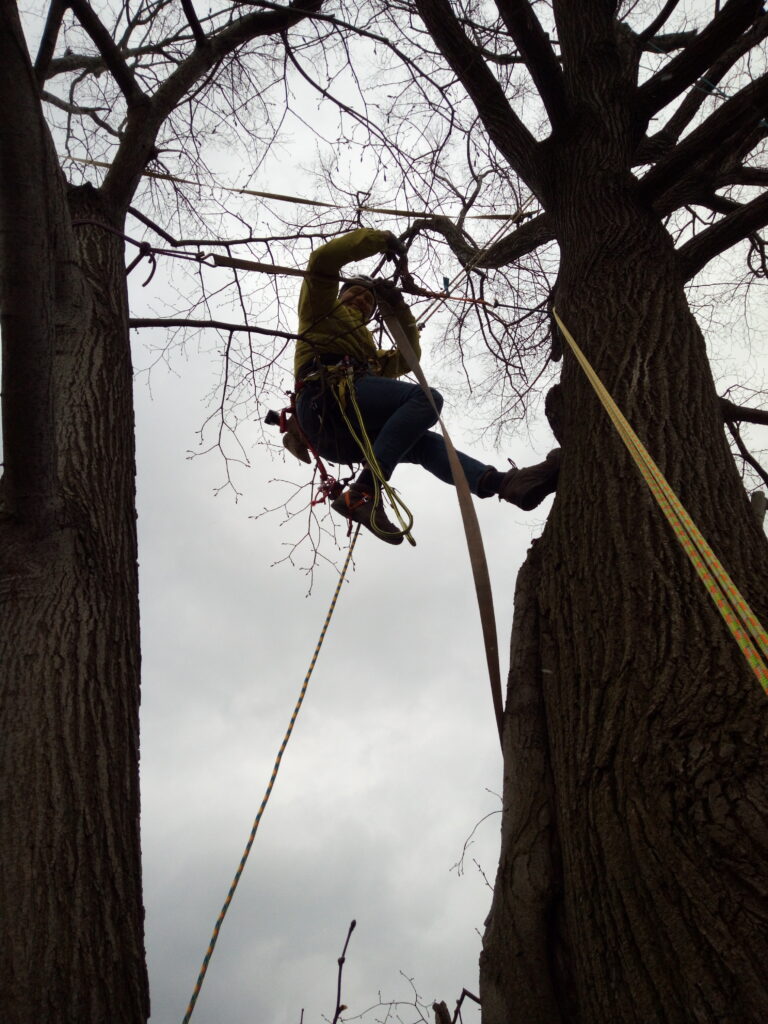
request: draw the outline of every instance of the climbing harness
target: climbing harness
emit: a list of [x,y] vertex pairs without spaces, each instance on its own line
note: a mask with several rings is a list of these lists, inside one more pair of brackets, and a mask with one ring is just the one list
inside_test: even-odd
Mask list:
[[[296,392],[289,392],[290,404],[278,413],[270,409],[264,421],[270,425],[278,425],[284,438],[283,444],[297,459],[310,464],[314,458],[316,472],[320,477],[320,482],[310,504],[315,506],[337,498],[351,478],[338,479],[328,472],[323,460],[310,440],[301,429],[296,412]],[[306,460],[284,440],[293,432],[307,452]]]
[[189,1003],[182,1024],[188,1024],[193,1012],[206,975],[222,924],[231,903],[247,861],[260,823],[273,789],[283,756],[292,733],[316,663],[348,569],[359,533],[359,524],[352,536],[349,548],[322,628],[289,723],[275,760],[271,776],[254,822],[240,862],[217,920]]
[[597,394],[689,559],[693,565],[760,684],[768,695],[768,635],[720,562],[669,485],[665,478],[621,412],[555,309],[552,313],[562,333]]
[[[311,382],[321,381],[326,392],[332,394],[350,436],[355,443],[364,464],[370,469],[374,484],[373,504],[374,510],[386,495],[400,525],[398,533],[407,539],[413,547],[416,543],[411,533],[413,522],[413,515],[398,493],[384,476],[375,454],[356,395],[354,381],[361,369],[349,356],[342,356],[335,363],[325,365],[318,359],[315,366],[303,374],[297,386],[297,391]],[[312,501],[312,505],[337,498],[342,492],[344,486],[328,473],[318,452],[301,429],[296,416],[296,391],[290,394],[290,405],[279,414],[270,411],[265,421],[279,426],[283,433],[287,433],[290,413],[303,443],[314,459],[320,474],[319,496]],[[373,517],[369,527],[375,534],[382,534]],[[353,423],[347,407],[352,406],[356,423]],[[349,479],[344,479],[343,484],[349,483]]]

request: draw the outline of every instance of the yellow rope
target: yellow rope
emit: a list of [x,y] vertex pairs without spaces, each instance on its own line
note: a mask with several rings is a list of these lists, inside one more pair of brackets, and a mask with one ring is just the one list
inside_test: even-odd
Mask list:
[[[375,490],[374,497],[374,507],[380,502],[382,489],[386,494],[401,527],[401,532],[413,547],[416,543],[410,532],[413,525],[413,514],[384,476],[373,449],[356,396],[354,385],[354,372],[350,366],[345,377],[340,380],[338,387],[331,387],[348,430],[360,449],[373,477]],[[355,411],[359,427],[359,434],[355,429],[346,411],[345,404],[345,396],[348,396]],[[372,518],[370,528],[375,532],[379,532]]]
[[332,616],[343,583],[350,563],[360,528],[359,524],[353,535],[339,579],[296,704],[283,740],[276,757],[271,777],[264,795],[243,854],[216,923],[188,1006],[182,1024],[188,1024],[191,1017],[204,980],[223,921],[230,905],[246,863],[258,828],[272,791],[284,753],[291,735]]
[[768,658],[768,635],[753,612],[671,488],[663,475],[625,418],[554,308],[553,314],[561,331],[596,392],[683,548],[764,690],[768,693],[768,667],[762,657]]

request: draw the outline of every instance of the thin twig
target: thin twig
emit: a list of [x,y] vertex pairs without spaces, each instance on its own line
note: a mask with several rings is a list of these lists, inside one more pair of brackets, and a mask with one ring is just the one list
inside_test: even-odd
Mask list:
[[458,1018],[460,1020],[460,1009],[465,997],[468,997],[479,1005],[482,1005],[480,998],[476,996],[465,988],[463,988],[455,1009],[452,1024],[456,1024]]
[[297,334],[271,329],[262,328],[252,325],[231,323],[220,321],[183,318],[131,318],[128,325],[133,329],[137,329],[149,327],[159,327],[166,328],[175,327],[198,328],[207,328],[231,332],[239,332],[265,335],[293,340],[297,338]]
[[757,460],[748,450],[735,423],[727,420],[726,425],[733,438],[742,457],[755,471],[768,487],[768,475]]
[[337,989],[336,1008],[332,1024],[337,1024],[341,1013],[346,1007],[341,1002],[341,991],[343,966],[345,962],[346,953],[351,935],[356,926],[356,920],[353,919],[350,924],[342,952],[338,960],[338,974]]

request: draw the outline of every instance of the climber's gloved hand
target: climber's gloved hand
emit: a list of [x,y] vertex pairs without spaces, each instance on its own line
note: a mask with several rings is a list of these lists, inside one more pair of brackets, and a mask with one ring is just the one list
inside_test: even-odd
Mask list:
[[376,280],[375,285],[375,293],[380,304],[396,309],[404,307],[406,304],[401,291],[398,287],[391,282],[386,280]]
[[386,240],[385,257],[389,260],[394,261],[403,257],[407,254],[407,249],[405,245],[393,232],[385,231]]

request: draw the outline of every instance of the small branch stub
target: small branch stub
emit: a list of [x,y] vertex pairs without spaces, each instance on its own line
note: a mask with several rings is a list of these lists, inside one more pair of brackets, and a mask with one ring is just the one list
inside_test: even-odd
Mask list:
[[331,1024],[337,1024],[340,1018],[341,1013],[348,1008],[341,1002],[341,991],[343,966],[345,962],[346,954],[351,935],[356,926],[356,920],[353,919],[350,924],[344,945],[341,955],[338,959],[338,973],[337,990],[336,1007],[333,1019]]
[[767,507],[768,507],[768,499],[763,491],[756,491],[751,496],[751,504],[760,525],[763,526]]

